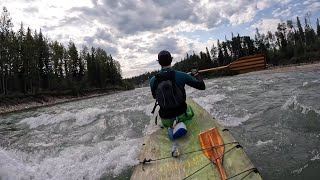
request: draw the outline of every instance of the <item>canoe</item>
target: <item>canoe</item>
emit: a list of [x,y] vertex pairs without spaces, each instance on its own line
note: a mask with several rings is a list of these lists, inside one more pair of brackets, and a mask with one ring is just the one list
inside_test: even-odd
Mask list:
[[[205,110],[189,97],[186,102],[192,107],[194,114],[193,120],[186,124],[188,132],[185,136],[173,142],[169,140],[166,129],[162,128],[145,137],[139,156],[140,164],[135,166],[131,178],[132,180],[149,179],[205,179],[249,179],[258,180],[262,179],[259,173],[245,153],[241,145],[239,145],[229,131],[220,124]],[[179,153],[179,157],[172,157],[172,149],[176,144]],[[211,146],[207,147],[208,142]],[[208,133],[214,133],[209,136]]]

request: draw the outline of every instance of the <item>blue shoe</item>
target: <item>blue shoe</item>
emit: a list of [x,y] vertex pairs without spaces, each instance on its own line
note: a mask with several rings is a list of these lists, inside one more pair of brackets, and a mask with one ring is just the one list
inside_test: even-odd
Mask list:
[[177,139],[184,136],[186,133],[187,135],[187,129],[184,123],[182,122],[181,122],[177,124],[176,125],[173,130],[173,139]]

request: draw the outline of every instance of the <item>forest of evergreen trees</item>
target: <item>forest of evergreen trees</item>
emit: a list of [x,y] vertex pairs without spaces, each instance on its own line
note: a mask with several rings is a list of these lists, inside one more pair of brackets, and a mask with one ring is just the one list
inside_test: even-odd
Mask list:
[[[174,64],[173,68],[181,71],[188,72],[192,69],[204,69],[214,67],[224,66],[241,57],[256,54],[262,53],[266,55],[269,66],[287,65],[290,64],[307,63],[315,61],[320,61],[320,31],[319,18],[316,22],[316,30],[314,30],[307,14],[304,20],[304,28],[298,16],[295,21],[289,20],[285,23],[283,22],[278,24],[276,31],[273,34],[270,30],[265,34],[261,34],[257,28],[254,40],[249,36],[232,35],[231,40],[220,41],[218,40],[217,45],[213,45],[210,51],[206,47],[206,51],[199,54],[186,55],[186,57],[179,62]],[[128,79],[132,82],[137,85],[143,84],[154,75],[158,73],[158,71],[153,71]]]
[[[0,97],[4,97],[12,95],[23,94],[60,93],[71,92],[75,95],[91,89],[110,89],[116,86],[118,87],[133,88],[131,84],[122,80],[120,65],[113,57],[104,50],[100,48],[89,48],[85,46],[79,51],[71,40],[67,47],[57,41],[51,41],[43,35],[42,31],[32,31],[29,27],[25,29],[22,23],[18,31],[14,33],[11,17],[7,9],[3,6],[0,22]],[[254,40],[249,36],[232,35],[231,40],[218,41],[217,45],[213,44],[210,50],[206,47],[205,51],[198,54],[187,54],[185,58],[174,64],[173,68],[187,72],[194,68],[199,69],[204,69],[226,65],[241,57],[261,53],[266,54],[268,66],[274,66],[319,61],[320,59],[320,30],[319,19],[317,19],[315,30],[312,26],[308,16],[306,16],[302,24],[298,16],[295,21],[289,20],[285,23],[279,23],[275,32],[260,33],[257,28]],[[136,85],[145,84],[145,82],[159,71],[153,71],[134,77],[127,79]]]
[[26,30],[21,22],[21,28],[16,32],[13,31],[13,26],[10,14],[4,6],[0,21],[0,97],[21,94],[35,94],[53,92],[58,94],[67,91],[76,96],[84,90],[97,89],[110,89],[116,86],[124,86],[122,79],[120,65],[118,61],[114,60],[112,56],[102,49],[93,47],[89,50],[85,45],[80,52],[71,40],[67,48],[57,41],[51,41],[43,35],[42,31],[33,31],[28,27]]

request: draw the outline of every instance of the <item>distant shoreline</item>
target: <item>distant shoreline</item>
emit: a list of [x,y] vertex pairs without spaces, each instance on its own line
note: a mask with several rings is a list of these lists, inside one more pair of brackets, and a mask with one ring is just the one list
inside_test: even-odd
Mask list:
[[[78,97],[70,96],[55,97],[51,96],[45,96],[44,99],[46,100],[32,99],[29,101],[19,104],[6,106],[4,105],[0,105],[0,115],[23,111],[42,107],[46,107],[64,103],[80,100],[85,99],[113,94],[121,92],[122,91],[117,91],[113,90],[115,91],[111,91],[103,93],[97,93]],[[274,73],[283,73],[295,71],[314,70],[320,69],[320,61],[312,63],[296,64],[282,66],[278,66],[270,67],[269,68],[265,70],[252,72],[244,74],[240,74],[243,75],[263,74]]]
[[291,68],[289,67],[294,67],[298,69],[304,69],[312,67],[316,67],[316,69],[318,69],[320,65],[320,61],[317,61],[312,63],[308,63],[298,64],[300,65],[293,64],[285,66],[283,67]]
[[314,70],[320,69],[320,61],[316,61],[312,63],[310,63],[292,64],[279,66],[275,66],[269,67],[265,70],[260,71],[256,71],[248,73],[245,74],[247,74],[260,73],[258,74],[271,73],[282,73],[296,71]]
[[41,99],[37,98],[32,98],[20,104],[10,105],[0,105],[0,115],[3,115],[11,113],[34,109],[42,107],[47,107],[51,106],[65,103],[80,100],[92,98],[102,96],[113,94],[121,92],[121,90],[112,90],[107,92],[101,93],[90,94],[77,97],[73,96],[61,96],[57,97],[53,96],[42,96],[42,98]]

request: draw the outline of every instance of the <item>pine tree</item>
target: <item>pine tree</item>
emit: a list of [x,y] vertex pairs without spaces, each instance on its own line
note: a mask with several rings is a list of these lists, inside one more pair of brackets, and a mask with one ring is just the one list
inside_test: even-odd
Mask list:
[[240,57],[244,56],[253,55],[255,52],[254,41],[249,37],[251,36],[243,36],[242,41],[244,45],[242,56],[238,56]]
[[310,46],[315,43],[316,35],[314,31],[311,27],[310,23],[307,19],[306,17],[305,20],[305,32],[306,46]]
[[63,64],[64,48],[62,44],[61,45],[58,41],[54,41],[56,42],[51,43],[52,55],[53,67],[52,65],[53,70],[51,70],[53,73],[54,81],[52,86],[55,87],[60,90],[61,89],[63,88],[64,75],[63,70]]
[[219,41],[219,39],[217,43],[218,45],[218,64],[219,66],[223,66],[224,64],[224,55],[222,51],[222,47]]
[[34,44],[35,46],[34,39],[31,33],[31,30],[28,26],[27,31],[25,38],[23,42],[22,62],[22,71],[23,79],[24,93],[33,93],[34,89],[34,81],[37,79],[33,79],[33,74],[37,68],[36,63],[34,57],[35,57],[35,53],[34,48],[35,50]]
[[74,79],[78,78],[79,70],[78,71],[79,64],[79,60],[78,53],[77,49],[75,45],[72,41],[70,41],[68,47],[68,53],[70,60],[70,71],[72,75],[72,76]]
[[217,47],[216,48],[214,44],[212,44],[212,47],[210,51],[211,53],[211,58],[213,62],[213,67],[217,67],[218,66],[217,57],[218,52]]
[[227,64],[231,63],[231,57],[228,52],[228,47],[226,42],[222,42],[222,46],[223,52],[224,62],[223,60],[224,64],[222,65],[227,65]]
[[9,81],[10,85],[9,86],[9,90],[14,91],[20,90],[19,89],[19,76],[20,58],[19,51],[18,46],[19,48],[19,43],[17,34],[13,31],[11,31],[10,36],[11,43],[10,44],[9,52],[11,61],[10,62],[11,66],[10,71],[10,77]]
[[301,23],[299,19],[299,17],[297,17],[297,25],[299,33],[300,40],[304,43],[305,41],[305,37],[303,29],[301,25]]
[[320,37],[320,28],[319,19],[317,17],[317,36]]
[[9,55],[7,50],[9,47],[10,42],[9,35],[11,30],[12,32],[13,23],[12,25],[12,20],[8,11],[6,7],[3,7],[3,11],[0,17],[0,82],[0,92],[4,95],[6,95],[8,90],[7,83],[8,83],[9,67]]

